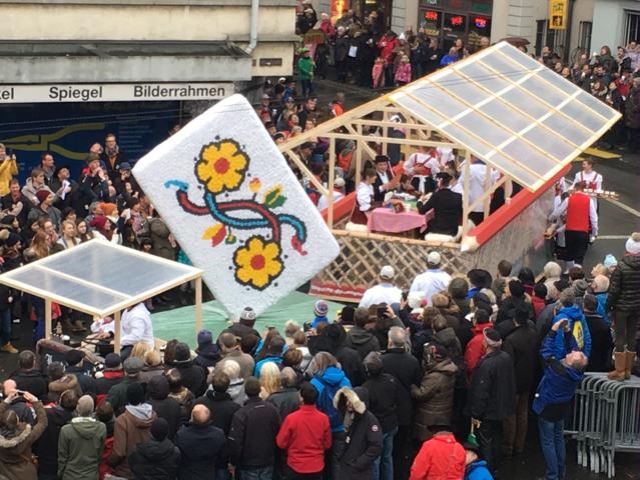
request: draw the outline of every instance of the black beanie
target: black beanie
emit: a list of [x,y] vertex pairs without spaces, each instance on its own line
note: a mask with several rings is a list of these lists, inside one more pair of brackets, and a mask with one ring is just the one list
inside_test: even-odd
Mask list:
[[128,404],[133,405],[138,405],[144,403],[145,397],[145,392],[144,388],[141,383],[135,382],[127,386],[127,400]]
[[159,441],[163,441],[168,435],[169,431],[169,426],[167,421],[163,418],[159,418],[150,426],[150,432],[154,439]]

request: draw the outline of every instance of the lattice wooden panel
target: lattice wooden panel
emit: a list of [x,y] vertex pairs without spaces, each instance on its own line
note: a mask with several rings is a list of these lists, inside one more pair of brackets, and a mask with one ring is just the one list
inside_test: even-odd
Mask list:
[[334,230],[334,235],[341,247],[340,254],[336,260],[321,272],[317,277],[319,281],[333,283],[354,288],[363,287],[367,288],[377,282],[380,269],[385,265],[392,265],[396,272],[395,284],[402,289],[408,289],[416,275],[426,271],[426,254],[436,248],[442,255],[442,267],[451,272],[467,272],[471,267],[473,259],[471,255],[461,253],[457,244],[449,243],[434,243],[425,241],[391,237],[372,234],[358,234],[351,232]]

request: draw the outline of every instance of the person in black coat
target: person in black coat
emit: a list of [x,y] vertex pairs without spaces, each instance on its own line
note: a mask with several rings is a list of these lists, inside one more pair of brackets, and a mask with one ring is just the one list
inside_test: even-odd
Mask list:
[[369,410],[378,419],[383,435],[383,446],[381,454],[374,464],[374,469],[379,470],[380,478],[390,478],[394,477],[393,462],[393,443],[398,427],[398,417],[397,412],[399,405],[399,387],[395,379],[392,375],[383,372],[382,361],[378,352],[372,352],[364,359],[364,364],[368,377],[362,387],[368,391],[370,402]]
[[244,406],[233,417],[231,429],[228,438],[231,457],[231,463],[238,469],[241,479],[243,471],[251,471],[265,478],[273,474],[273,468],[276,450],[276,438],[281,422],[278,412],[272,404],[261,400],[259,396],[261,388],[259,380],[254,377],[250,377],[245,380],[245,392],[248,398]]
[[224,451],[226,442],[224,432],[211,423],[211,411],[205,406],[200,404],[193,407],[190,422],[182,427],[177,433],[175,442],[181,453],[180,471],[178,478],[182,480],[206,480],[210,479],[217,466],[219,457]]
[[193,361],[194,364],[205,368],[208,370],[213,367],[214,367],[221,357],[221,353],[219,348],[213,341],[213,337],[212,332],[205,330],[201,330],[197,337],[198,347],[196,351],[197,356]]
[[[211,421],[212,425],[221,429],[224,433],[226,438],[229,434],[234,414],[242,407],[235,402],[227,392],[230,382],[228,375],[221,371],[215,371],[211,377],[211,389],[207,390],[203,396],[195,400],[194,405],[204,405],[214,414]],[[216,470],[220,472],[227,472],[227,468],[229,460],[228,444],[218,456]]]
[[11,374],[9,378],[15,381],[17,385],[17,389],[29,392],[43,401],[47,393],[48,386],[44,376],[41,371],[36,368],[36,356],[31,350],[24,350],[18,354],[18,364],[19,368]]
[[168,397],[170,389],[167,378],[163,375],[156,375],[149,380],[147,387],[148,402],[159,417],[166,420],[169,428],[168,439],[173,441],[180,426],[188,420],[182,417],[182,412],[180,404],[173,398]]
[[373,184],[374,196],[373,198],[375,202],[383,202],[385,196],[388,191],[392,190],[392,186],[391,182],[393,178],[393,173],[390,167],[389,157],[385,155],[377,155],[374,160],[376,174],[376,178]]
[[373,470],[375,461],[380,455],[382,451],[383,440],[382,429],[376,417],[367,408],[368,398],[368,391],[362,387],[358,387],[354,390],[348,387],[343,387],[337,393],[334,399],[334,404],[343,414],[345,418],[346,441],[340,444],[340,451],[336,452],[339,463],[340,478],[352,480],[369,480],[374,477]]
[[83,360],[85,355],[83,351],[78,349],[71,349],[65,353],[65,361],[67,365],[65,368],[66,373],[75,375],[82,390],[83,394],[95,394],[94,387],[94,378],[87,374],[83,366]]
[[417,202],[418,213],[425,214],[432,209],[434,210],[434,217],[428,222],[427,229],[427,233],[441,234],[453,236],[457,235],[458,231],[458,227],[462,224],[462,215],[463,211],[462,202],[462,195],[452,191],[449,187],[450,183],[453,178],[448,172],[441,172],[437,174],[438,184],[438,189],[426,200],[424,197]]
[[132,454],[128,458],[129,465],[134,476],[134,480],[176,480],[181,461],[181,452],[168,438],[169,430],[169,426],[165,419],[159,417],[150,427],[151,438],[145,442],[139,443]]
[[268,402],[274,405],[278,411],[279,414],[282,421],[291,413],[298,410],[300,407],[300,397],[299,390],[297,387],[299,380],[297,372],[291,367],[286,367],[282,369],[281,376],[281,380],[282,388],[270,394],[266,400]]
[[364,368],[358,352],[354,349],[346,346],[346,331],[342,325],[336,323],[332,323],[323,329],[320,335],[310,337],[308,347],[312,356],[321,351],[325,351],[331,353],[341,365],[343,371],[353,386],[358,386],[363,384],[365,380]]
[[[526,301],[525,290],[524,285],[518,280],[512,280],[508,282],[505,292],[506,297],[503,300],[498,310],[496,321],[496,328],[504,338],[506,332],[502,329],[509,329],[515,317],[516,309],[525,309],[528,313],[528,320],[535,322],[535,315],[532,304]],[[505,326],[501,326],[503,322],[507,322]]]
[[413,402],[411,396],[411,385],[420,386],[422,375],[418,360],[407,351],[407,342],[405,329],[398,327],[392,327],[389,331],[388,347],[385,354],[381,357],[383,371],[395,378],[398,388],[398,401],[397,410],[398,430],[394,438],[393,450],[394,462],[394,473],[397,478],[408,478],[412,459],[410,454],[411,428],[413,416]]
[[38,458],[38,480],[56,480],[58,469],[58,443],[60,431],[64,425],[70,422],[73,417],[78,401],[78,396],[74,390],[67,390],[62,393],[57,404],[45,408],[48,420],[47,427],[42,435],[33,446],[33,452]]
[[494,478],[498,472],[501,463],[502,455],[503,421],[506,417],[515,413],[515,405],[516,391],[514,369],[512,360],[508,353],[501,350],[502,340],[499,333],[494,329],[489,328],[484,330],[484,342],[486,353],[474,371],[468,397],[467,412],[476,428],[476,433],[481,451]]
[[206,382],[207,372],[206,368],[199,365],[195,365],[191,359],[191,354],[188,344],[180,342],[176,347],[175,357],[173,365],[180,372],[183,386],[187,388],[197,397],[203,395],[206,389]]
[[598,300],[594,295],[586,294],[583,301],[584,313],[591,336],[592,347],[587,370],[595,372],[608,372],[610,369],[610,363],[613,341],[610,328],[605,322],[602,316],[597,314]]
[[505,440],[503,444],[506,456],[514,453],[522,453],[526,436],[528,422],[529,394],[534,385],[534,376],[538,351],[538,335],[532,323],[529,319],[529,310],[520,307],[515,310],[514,328],[505,336],[502,347],[510,356],[513,362],[516,386],[515,415],[508,416],[504,423],[504,432]]

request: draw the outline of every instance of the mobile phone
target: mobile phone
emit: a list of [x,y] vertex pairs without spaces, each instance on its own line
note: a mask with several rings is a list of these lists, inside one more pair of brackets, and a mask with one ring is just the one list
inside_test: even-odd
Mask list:
[[16,393],[19,395],[24,395],[26,392],[22,390],[16,390]]

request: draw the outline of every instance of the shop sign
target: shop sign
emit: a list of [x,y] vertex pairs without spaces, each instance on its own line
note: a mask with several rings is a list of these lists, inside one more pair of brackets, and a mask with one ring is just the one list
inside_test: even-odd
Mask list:
[[119,84],[55,84],[33,85],[0,85],[0,104],[21,103],[61,103],[68,102],[77,103],[102,102],[155,101],[196,100],[219,100],[233,94],[234,88],[233,83],[138,83],[132,84],[123,83]]
[[549,0],[549,15],[548,28],[552,30],[565,30],[568,12],[568,0]]

